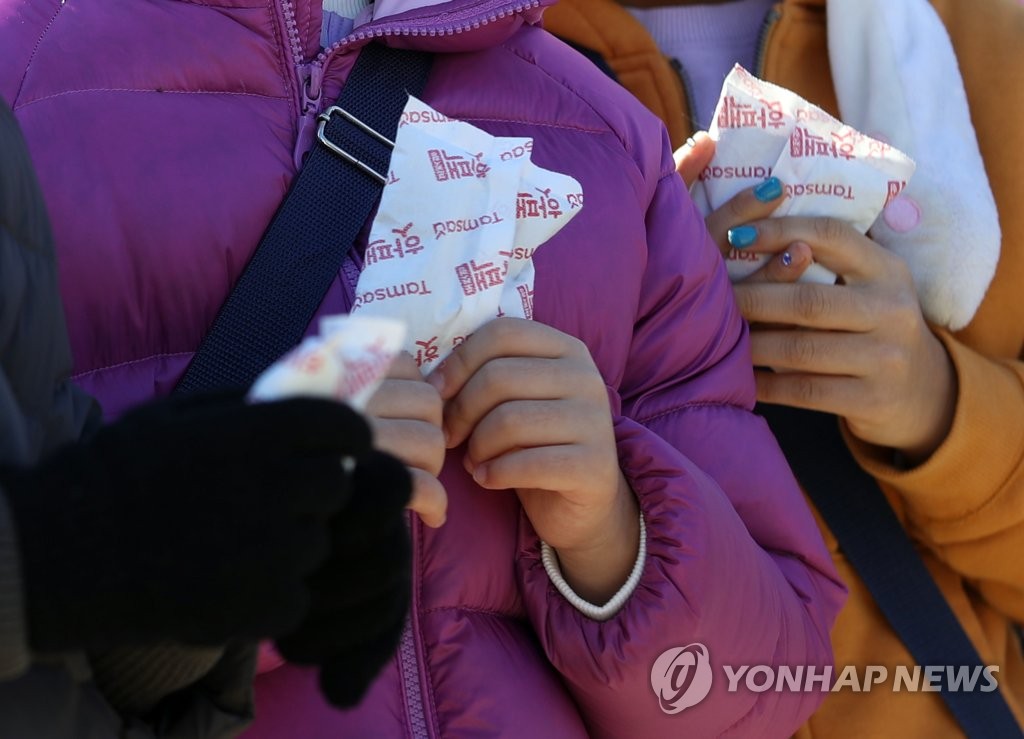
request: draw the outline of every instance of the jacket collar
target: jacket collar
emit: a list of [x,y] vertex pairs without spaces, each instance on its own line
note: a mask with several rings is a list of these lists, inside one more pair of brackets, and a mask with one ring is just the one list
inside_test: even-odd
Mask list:
[[[556,0],[377,0],[368,14],[369,19],[354,29],[348,40],[357,46],[371,38],[387,39],[401,37],[401,46],[430,50],[471,51],[495,45],[509,36],[521,25],[538,23],[545,7],[553,4]],[[323,15],[322,0],[273,0],[287,18],[293,18],[302,48],[307,51],[318,48]]]

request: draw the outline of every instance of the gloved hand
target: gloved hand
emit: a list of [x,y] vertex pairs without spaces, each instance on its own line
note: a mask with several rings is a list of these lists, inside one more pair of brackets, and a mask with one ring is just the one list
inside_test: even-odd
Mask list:
[[403,464],[389,455],[377,452],[360,460],[354,472],[352,499],[344,511],[334,517],[332,528],[332,551],[328,560],[309,580],[312,598],[308,615],[296,631],[277,640],[278,651],[289,661],[320,666],[320,687],[327,700],[340,708],[356,705],[373,679],[395,652],[403,630],[411,596],[411,548],[405,508],[411,494],[411,476]]
[[19,543],[30,646],[40,652],[147,644],[167,640],[199,645],[276,636],[296,629],[311,602],[305,580],[330,554],[330,520],[349,498],[349,483],[340,458],[367,454],[372,443],[369,427],[359,414],[343,405],[324,400],[302,399],[247,405],[238,393],[171,398],[142,407],[100,430],[91,440],[62,448],[34,469],[0,469],[0,483],[12,511]]

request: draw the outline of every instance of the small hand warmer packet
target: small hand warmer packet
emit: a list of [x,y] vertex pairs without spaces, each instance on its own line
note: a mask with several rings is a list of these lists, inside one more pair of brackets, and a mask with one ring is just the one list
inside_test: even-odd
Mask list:
[[[834,217],[845,221],[864,234],[885,206],[902,191],[916,168],[913,161],[897,149],[862,134],[788,90],[760,80],[737,64],[726,78],[708,135],[717,141],[715,155],[694,186],[694,199],[705,215],[723,205],[735,195],[773,175],[784,183],[786,198],[772,216]],[[732,249],[726,259],[731,280],[740,280],[760,268],[770,257]],[[835,274],[815,263],[802,275],[802,280],[827,283],[835,282]]]
[[400,321],[366,316],[337,315],[323,318],[320,324],[320,335],[306,338],[294,349],[276,362],[257,378],[249,392],[249,399],[254,402],[275,400],[295,396],[307,396],[329,398],[346,402],[357,410],[363,411],[370,397],[384,379],[393,360],[401,350],[406,333],[405,326]]
[[[298,396],[325,398],[346,402],[356,410],[363,411],[370,397],[382,382],[393,360],[401,350],[405,335],[405,326],[400,322],[388,319],[337,315],[323,318],[320,323],[320,335],[309,337],[263,372],[254,382],[248,394],[249,402],[265,402]],[[283,664],[284,660],[270,641],[262,641],[259,646],[256,674],[272,671]],[[354,464],[354,460],[345,457],[342,462],[349,470]]]
[[409,327],[404,347],[426,374],[477,328],[497,316],[532,318],[534,270],[533,252],[562,228],[584,205],[580,184],[571,177],[540,168],[530,161],[533,143],[531,138],[494,137],[467,123],[449,118],[411,96],[400,122],[391,162],[391,174],[371,230],[352,310],[353,316],[378,316],[400,320]]

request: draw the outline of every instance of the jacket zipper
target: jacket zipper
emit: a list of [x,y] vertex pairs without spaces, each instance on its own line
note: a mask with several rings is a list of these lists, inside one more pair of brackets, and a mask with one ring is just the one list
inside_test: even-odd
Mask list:
[[688,123],[688,129],[687,134],[690,135],[701,127],[700,122],[696,120],[696,108],[695,101],[692,94],[692,87],[687,74],[681,62],[676,57],[668,57],[669,64],[676,74],[683,92],[685,103],[687,107]]
[[771,29],[778,23],[782,15],[782,10],[777,7],[773,7],[766,16],[758,36],[755,61],[755,68],[754,75],[761,79],[764,79],[764,66],[767,47]]
[[354,31],[346,37],[320,52],[314,61],[304,61],[301,37],[295,17],[295,0],[281,0],[280,5],[288,38],[300,98],[299,105],[298,133],[293,154],[297,169],[301,166],[303,155],[310,148],[317,115],[321,112],[323,71],[332,55],[344,47],[357,42],[390,36],[439,36],[454,35],[475,29],[506,17],[540,7],[540,0],[521,0],[496,7],[493,11],[485,15],[469,11],[455,18],[447,25],[425,27],[421,19],[414,19],[390,23],[384,22],[375,27],[372,22]]
[[[777,8],[772,8],[765,17],[757,38],[754,75],[763,79],[764,67],[764,58],[771,29],[777,24],[783,12]],[[680,61],[673,57],[668,57],[669,65],[675,72],[680,82],[689,114],[689,133],[691,134],[701,127],[701,122],[696,120],[696,107],[692,92],[692,87],[685,69]]]
[[[374,27],[369,24],[323,50],[310,62],[304,61],[301,37],[295,17],[294,0],[281,0],[280,5],[288,37],[299,97],[299,114],[296,143],[293,154],[297,170],[301,166],[303,154],[310,147],[317,117],[323,105],[321,84],[325,67],[332,55],[350,44],[368,39],[399,35],[416,36],[436,36],[453,35],[475,29],[505,17],[539,7],[541,0],[528,0],[508,3],[483,16],[469,12],[445,26],[423,27],[417,19]],[[409,726],[413,739],[429,739],[431,733],[424,699],[418,650],[418,620],[416,616],[418,605],[414,597],[410,615],[402,634],[398,656],[401,683],[408,713]],[[416,563],[420,556],[413,540],[413,593],[418,592],[418,569]],[[410,516],[411,527],[415,525]]]
[[410,512],[407,520],[412,549],[412,575],[411,582],[412,594],[409,613],[401,637],[398,653],[399,680],[402,688],[407,713],[408,725],[412,739],[429,739],[431,732],[428,725],[428,719],[421,677],[422,673],[418,650],[419,623],[418,619],[419,601],[417,597],[419,590],[418,560],[420,556],[415,531],[417,524],[414,513]]
[[398,655],[400,681],[404,695],[410,733],[413,739],[428,739],[430,735],[427,723],[425,704],[422,691],[415,635],[414,617],[411,612],[402,633]]
[[[416,522],[413,513],[408,513],[407,523],[412,545],[412,596],[409,614],[404,625],[396,657],[399,673],[399,679],[407,712],[408,723],[412,739],[429,739],[430,733],[427,722],[426,709],[421,682],[416,640],[418,629],[417,609],[419,604],[416,595],[419,591],[418,570],[416,566],[419,556],[415,533]],[[350,251],[343,261],[341,273],[350,290],[350,295],[355,295],[359,274],[360,266],[356,261],[355,249]]]
[[[419,559],[415,535],[415,514],[409,513],[406,521],[413,549],[412,578],[411,586],[413,595],[409,614],[404,625],[398,650],[395,657],[399,672],[399,680],[405,702],[410,733],[413,739],[429,739],[430,733],[428,726],[417,652],[416,635],[418,628],[417,609],[419,604],[415,596],[419,589],[416,563]],[[359,265],[355,263],[354,249],[346,257],[342,265],[342,275],[354,296],[359,274]]]

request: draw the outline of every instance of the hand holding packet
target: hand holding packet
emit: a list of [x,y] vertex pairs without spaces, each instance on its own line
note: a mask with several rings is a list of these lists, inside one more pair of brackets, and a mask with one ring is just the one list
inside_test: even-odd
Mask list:
[[[761,81],[737,64],[726,78],[709,133],[716,142],[716,153],[694,186],[694,200],[705,215],[718,208],[741,191],[774,175],[784,183],[786,197],[772,216],[838,217],[865,234],[887,204],[900,194],[914,172],[915,163],[903,153],[885,143],[860,133],[787,89]],[[726,257],[729,276],[734,281],[745,278],[766,263],[770,256],[751,254],[733,248]],[[837,276],[819,264],[813,264],[800,279],[831,284]]]
[[[254,382],[248,394],[249,402],[266,402],[296,396],[307,396],[331,399],[347,403],[357,410],[363,411],[370,397],[383,380],[405,337],[405,326],[400,322],[388,319],[337,315],[322,318],[320,325],[320,335],[309,337],[263,372]],[[284,661],[270,640],[259,644],[257,674],[268,672],[282,665]],[[340,461],[351,472],[355,461],[347,457]]]
[[[320,336],[310,337],[259,376],[249,392],[250,400],[258,402],[298,395],[335,398],[362,410],[383,379],[394,357],[405,348],[426,374],[479,326],[500,315],[532,319],[534,267],[531,259],[535,250],[563,227],[584,205],[580,185],[571,177],[539,168],[530,161],[533,142],[528,138],[494,137],[471,125],[449,118],[411,96],[399,124],[389,174],[371,230],[350,315],[322,319]],[[270,671],[284,662],[271,643],[263,643],[260,650],[258,672]]]
[[409,327],[404,347],[426,374],[468,336],[487,321],[500,316],[533,318],[534,252],[573,218],[584,204],[580,184],[572,177],[540,168],[531,162],[532,138],[495,137],[467,123],[452,119],[411,96],[400,122],[391,161],[391,172],[371,229],[352,310],[353,316],[377,316],[401,320]]

